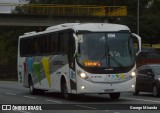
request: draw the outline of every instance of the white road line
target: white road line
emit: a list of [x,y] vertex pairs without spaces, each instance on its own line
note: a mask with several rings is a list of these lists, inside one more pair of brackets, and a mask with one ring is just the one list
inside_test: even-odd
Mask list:
[[15,95],[17,94],[11,93],[5,93],[5,94],[14,96]]
[[18,112],[16,111],[23,113],[31,113],[31,112],[18,110],[14,110],[14,111]]
[[57,103],[63,103],[60,101],[51,100],[47,100],[45,101]]
[[85,108],[92,109],[96,109],[98,108],[91,107],[80,105],[76,105],[76,106]]
[[119,112],[113,112],[116,113],[121,113]]
[[160,101],[147,100],[143,99],[131,98],[125,97],[121,97],[121,98],[133,100],[145,101],[150,102],[156,103],[160,103]]
[[28,96],[23,96],[26,98],[36,99],[36,97]]

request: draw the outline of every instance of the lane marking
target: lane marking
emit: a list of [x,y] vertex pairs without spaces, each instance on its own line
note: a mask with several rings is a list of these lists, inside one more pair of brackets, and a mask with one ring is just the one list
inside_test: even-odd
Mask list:
[[63,103],[60,101],[51,100],[47,100],[45,101],[57,103]]
[[15,95],[17,94],[11,93],[5,93],[5,94],[14,96]]
[[96,109],[98,108],[91,107],[80,105],[76,105],[76,106],[85,108],[92,109]]
[[121,98],[133,100],[145,101],[150,102],[156,103],[160,103],[160,101],[147,100],[143,99],[131,98],[125,97],[121,97]]
[[22,96],[26,98],[36,99],[36,97],[28,96]]

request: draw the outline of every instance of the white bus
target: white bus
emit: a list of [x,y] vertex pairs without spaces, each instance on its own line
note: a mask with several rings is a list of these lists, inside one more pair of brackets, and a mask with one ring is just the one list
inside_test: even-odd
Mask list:
[[[66,99],[71,97],[71,94],[109,94],[112,99],[118,99],[121,92],[134,91],[134,87],[136,78],[135,72],[136,68],[136,62],[135,57],[141,50],[141,39],[138,35],[131,33],[129,28],[127,26],[115,24],[103,23],[70,23],[49,27],[45,31],[39,32],[34,32],[26,33],[22,36],[19,37],[18,54],[18,79],[21,84],[25,87],[29,88],[31,94],[36,94],[38,90],[47,90],[57,92],[61,92]],[[132,38],[135,37],[138,39],[139,49],[137,53],[135,54]]]

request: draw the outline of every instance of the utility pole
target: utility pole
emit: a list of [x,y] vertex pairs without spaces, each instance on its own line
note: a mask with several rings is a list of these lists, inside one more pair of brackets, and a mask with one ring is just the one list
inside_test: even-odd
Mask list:
[[137,0],[137,33],[139,36],[139,0]]

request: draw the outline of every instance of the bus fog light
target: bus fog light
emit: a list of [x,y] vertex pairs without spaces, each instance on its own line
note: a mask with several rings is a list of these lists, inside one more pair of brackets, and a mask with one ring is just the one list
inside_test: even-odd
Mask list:
[[136,87],[134,86],[136,85],[132,85],[132,88]]
[[81,89],[84,90],[85,88],[85,86],[81,86]]

